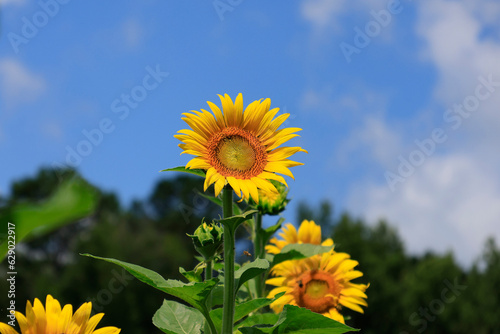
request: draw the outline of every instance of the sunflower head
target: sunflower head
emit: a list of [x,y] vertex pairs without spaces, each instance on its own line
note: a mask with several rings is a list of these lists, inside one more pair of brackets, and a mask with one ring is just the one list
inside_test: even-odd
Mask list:
[[289,168],[303,164],[287,159],[299,151],[307,152],[299,147],[278,147],[296,136],[300,128],[290,128],[278,129],[290,114],[283,114],[275,118],[280,108],[270,109],[271,99],[259,100],[250,103],[243,111],[243,99],[240,93],[233,102],[227,94],[220,97],[222,109],[213,103],[208,101],[211,112],[203,109],[184,114],[183,120],[189,125],[190,129],[181,130],[174,136],[182,142],[179,146],[183,149],[183,153],[191,154],[196,156],[186,164],[186,168],[193,168],[206,170],[205,182],[204,186],[205,190],[214,183],[216,197],[225,185],[229,184],[238,195],[248,201],[251,197],[257,204],[259,200],[259,189],[269,193],[276,193],[277,189],[269,180],[274,180],[286,185],[284,178],[276,173],[294,177]]
[[196,229],[193,235],[187,235],[192,238],[194,246],[197,252],[206,260],[210,259],[217,255],[219,252],[223,242],[223,228],[217,224],[213,224],[209,225],[205,223],[203,223]]
[[[344,306],[358,312],[363,313],[362,306],[367,306],[365,292],[369,285],[353,283],[350,281],[364,275],[360,271],[354,270],[358,262],[351,259],[347,253],[340,253],[332,251],[302,260],[285,261],[273,267],[271,272],[275,277],[268,279],[266,283],[276,287],[269,293],[268,298],[272,298],[282,292],[286,293],[270,305],[273,310],[278,313],[282,311],[285,303],[307,308],[314,312],[319,313],[338,321],[344,323],[344,318],[341,311]],[[321,243],[321,228],[312,221],[304,220],[298,231],[290,223],[283,227],[280,233],[282,240],[275,238],[271,240],[272,245],[267,245],[266,250],[270,253],[277,255],[286,244],[303,243],[333,245],[333,241],[329,238]]]
[[270,244],[265,247],[266,251],[271,254],[278,254],[282,248],[289,244],[302,243],[327,246],[333,246],[333,240],[329,238],[322,241],[321,232],[321,226],[317,225],[313,220],[304,220],[299,227],[298,232],[295,226],[289,223],[285,224],[278,234],[282,239],[279,239],[275,237],[270,240]]
[[[58,301],[49,294],[46,298],[45,308],[39,299],[35,299],[33,305],[27,300],[26,312],[26,316],[19,312],[15,312],[15,316],[19,325],[22,334],[71,333],[81,333],[90,334],[94,333],[105,334],[119,334],[121,330],[115,327],[104,327],[94,331],[97,325],[104,315],[100,313],[90,317],[92,306],[90,302],[84,303],[73,315],[73,310],[72,305],[68,304],[62,308]],[[19,334],[15,329],[8,325],[0,322],[0,334]]]

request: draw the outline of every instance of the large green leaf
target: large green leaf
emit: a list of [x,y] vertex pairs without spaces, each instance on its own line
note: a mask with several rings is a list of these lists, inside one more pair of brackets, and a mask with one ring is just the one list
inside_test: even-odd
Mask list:
[[238,329],[244,334],[340,334],[352,331],[359,331],[332,319],[306,309],[291,305],[285,305],[284,309],[275,325],[271,327],[242,327]]
[[186,334],[201,333],[201,329],[204,323],[204,316],[197,310],[176,302],[168,300],[164,300],[163,304],[160,309],[157,310],[153,317],[153,324],[165,333],[174,334]]
[[246,264],[242,266],[242,267],[235,271],[235,276],[236,284],[235,282],[236,291],[246,282],[251,279],[261,274],[266,272],[270,265],[268,261],[264,259],[257,259],[254,261]]
[[110,258],[106,258],[90,255],[92,254],[82,254],[82,255],[109,262],[120,266],[141,281],[159,290],[183,300],[202,312],[206,311],[205,303],[211,291],[217,283],[219,279],[213,279],[200,283],[195,282],[185,283],[173,279],[166,280],[158,273],[149,269],[136,265]]
[[275,255],[272,264],[274,266],[282,262],[289,260],[293,260],[307,258],[315,255],[324,253],[330,251],[334,246],[325,246],[309,244],[287,244],[281,251],[281,252]]
[[95,210],[98,200],[98,195],[94,188],[80,178],[73,178],[62,183],[57,189],[54,194],[45,201],[41,203],[26,203],[18,204],[7,210],[0,212],[0,259],[3,259],[8,250],[7,235],[8,223],[15,225],[15,239],[16,243],[36,238],[44,235],[56,229],[89,215]]
[[[272,303],[276,298],[272,299],[266,298],[258,298],[239,304],[235,306],[234,321],[236,322],[244,318],[244,317],[257,310]],[[210,311],[210,316],[213,321],[216,328],[220,328],[222,324],[222,314],[223,308],[218,308]]]
[[183,167],[185,166],[179,166],[181,167],[170,168],[159,171],[162,172],[170,171],[179,172],[183,172],[199,176],[201,177],[205,177],[206,175],[204,170],[200,169],[190,169]]

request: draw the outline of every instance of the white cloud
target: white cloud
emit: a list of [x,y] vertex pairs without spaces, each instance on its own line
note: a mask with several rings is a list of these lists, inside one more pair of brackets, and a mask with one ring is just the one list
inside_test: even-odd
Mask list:
[[[478,84],[478,77],[487,78],[491,76],[494,82],[500,83],[500,39],[481,34],[488,29],[495,31],[500,37],[500,5],[499,1],[481,0],[448,1],[444,0],[426,0],[419,3],[419,18],[416,31],[425,42],[424,53],[427,59],[434,64],[438,72],[438,79],[434,94],[437,101],[446,108],[451,108],[454,104],[462,103],[467,96],[473,95]],[[490,153],[497,150],[500,139],[500,113],[498,109],[500,102],[500,87],[497,86],[489,98],[481,102],[479,109],[463,122],[463,126],[457,130],[465,146],[457,149],[462,151],[466,150],[479,159],[486,160],[500,168],[500,156]],[[494,22],[492,18],[499,18]]]
[[0,60],[0,94],[6,107],[10,107],[27,102],[31,102],[37,99],[46,89],[46,83],[42,77],[29,71],[22,63],[14,59],[5,58]]
[[[462,264],[468,265],[479,256],[487,237],[492,236],[500,240],[500,157],[497,153],[500,140],[500,87],[496,87],[494,92],[486,99],[453,131],[447,123],[445,131],[448,136],[446,144],[426,159],[404,183],[397,184],[395,192],[391,190],[381,174],[378,183],[354,185],[350,191],[349,208],[373,222],[384,216],[391,224],[396,224],[411,253],[421,253],[428,249],[440,252],[452,250]],[[473,96],[479,83],[478,77],[488,78],[491,74],[494,82],[500,82],[500,39],[493,37],[500,34],[500,3],[484,0],[447,1],[443,0],[424,0],[416,3],[417,9],[416,33],[423,41],[422,55],[436,67],[437,79],[430,105],[439,107],[434,109],[439,126],[443,126],[443,116],[446,110],[464,102],[467,97]],[[390,151],[386,146],[388,142],[400,140],[407,149],[413,142],[412,138],[405,139],[412,127],[410,123],[396,133],[380,118],[367,121],[360,129],[366,132],[353,131],[353,141],[360,146],[370,146],[372,161],[383,167]],[[397,164],[398,154],[405,155],[404,149],[393,155],[393,164]],[[484,31],[493,29],[494,33],[485,35]],[[396,165],[389,169],[395,173]]]
[[410,252],[421,253],[428,248],[441,253],[452,249],[462,264],[468,265],[478,257],[487,237],[491,235],[500,240],[500,183],[496,175],[476,161],[465,155],[456,155],[440,157],[431,157],[428,161],[393,192],[385,185],[369,185],[350,193],[350,207],[359,213],[362,207],[362,213],[368,220],[373,222],[384,217],[397,226]]
[[[496,40],[479,37],[486,27],[486,22],[479,19],[485,14],[474,14],[486,10],[490,1],[479,0],[473,3],[469,1],[426,0],[419,3],[419,18],[417,26],[417,34],[422,37],[426,45],[424,51],[425,57],[434,63],[440,75],[437,91],[437,96],[443,103],[451,103],[469,93],[475,85],[477,76],[492,74],[500,79],[500,68],[497,63],[500,58],[500,46]],[[500,33],[500,20],[495,27]]]
[[363,121],[360,127],[353,130],[348,138],[339,145],[337,161],[347,161],[355,154],[370,159],[379,165],[387,168],[394,163],[394,158],[402,151],[402,145],[400,136],[378,116],[368,116]]
[[357,1],[335,0],[302,0],[300,11],[303,19],[311,23],[316,33],[321,33],[328,29],[333,28],[334,31],[340,29],[339,21],[342,16],[348,14],[362,15],[368,18],[371,10],[377,11],[387,6],[387,0],[365,0]]
[[335,21],[336,16],[343,12],[345,10],[346,0],[330,1],[332,0],[307,0],[302,2],[301,9],[301,13],[304,19],[312,23],[315,28],[320,30],[332,25]]

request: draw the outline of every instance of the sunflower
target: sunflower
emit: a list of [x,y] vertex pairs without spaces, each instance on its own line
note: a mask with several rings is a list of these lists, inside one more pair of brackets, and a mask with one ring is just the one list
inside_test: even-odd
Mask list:
[[[363,314],[362,306],[367,306],[365,292],[369,285],[352,283],[351,280],[363,276],[361,272],[353,269],[358,265],[357,261],[351,259],[347,253],[339,253],[332,251],[302,260],[286,261],[277,265],[272,268],[272,273],[275,277],[267,280],[266,284],[277,286],[269,293],[268,298],[273,298],[282,291],[286,293],[269,306],[277,313],[281,312],[285,304],[291,304],[306,308],[343,323],[345,323],[343,315],[339,312],[343,306]],[[268,253],[277,254],[285,245],[295,243],[304,243],[328,245],[333,245],[333,239],[327,239],[321,243],[321,228],[312,221],[305,220],[301,225],[298,232],[290,223],[285,226],[280,234],[284,240],[271,239],[272,245],[265,246]]]
[[[115,334],[120,333],[121,330],[115,327],[104,327],[94,331],[98,323],[105,314],[101,313],[95,315],[89,319],[92,307],[90,302],[84,303],[73,315],[73,310],[72,305],[68,304],[61,309],[59,302],[50,295],[46,296],[46,305],[45,309],[39,299],[35,299],[33,307],[29,300],[27,301],[26,312],[26,316],[19,312],[15,311],[15,316],[19,325],[22,334]],[[12,327],[4,323],[0,323],[0,334],[19,334]]]
[[222,106],[222,110],[212,102],[207,101],[212,113],[203,109],[184,114],[183,120],[192,128],[180,130],[174,137],[183,143],[178,145],[183,149],[183,153],[191,154],[196,156],[186,164],[186,168],[206,170],[206,174],[204,186],[205,191],[213,183],[216,197],[228,183],[239,196],[247,200],[251,197],[257,204],[259,200],[258,189],[268,192],[278,192],[270,180],[275,180],[286,185],[285,179],[279,173],[294,178],[289,168],[304,164],[287,159],[299,151],[307,152],[300,147],[278,147],[296,136],[300,128],[290,128],[278,129],[290,115],[285,113],[273,119],[277,115],[279,108],[270,109],[271,102],[269,98],[251,102],[243,112],[243,100],[241,92],[233,102],[227,94],[223,96],[219,95]]

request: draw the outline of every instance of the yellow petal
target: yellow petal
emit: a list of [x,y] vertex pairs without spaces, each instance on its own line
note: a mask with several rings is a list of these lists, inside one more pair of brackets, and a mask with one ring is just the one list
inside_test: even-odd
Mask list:
[[276,277],[274,278],[273,278],[266,280],[266,284],[271,285],[278,286],[282,286],[287,278],[285,277]]
[[229,183],[235,192],[238,197],[241,197],[241,193],[240,180],[238,180],[234,177],[227,177],[227,179]]
[[263,172],[256,177],[259,177],[265,179],[278,181],[279,182],[283,184],[284,184],[287,188],[288,186],[284,178],[280,175],[275,174],[270,172]]
[[45,310],[43,305],[38,298],[35,298],[33,309],[34,312],[36,317],[36,333],[39,334],[44,334],[46,333],[47,321]]
[[367,298],[366,294],[360,290],[355,288],[345,288],[347,289],[342,289],[341,294],[345,296],[352,296],[362,298]]
[[227,125],[225,121],[225,119],[221,111],[218,106],[213,103],[209,101],[207,101],[207,103],[214,114],[218,125],[219,125],[220,128],[226,127]]
[[3,334],[19,334],[15,329],[8,325],[0,322],[0,333]]
[[60,315],[58,325],[57,332],[60,333],[66,333],[69,325],[71,321],[73,313],[73,309],[72,305],[68,304],[63,307],[63,308]]
[[281,147],[274,150],[268,154],[268,161],[278,161],[283,160],[298,152],[302,151],[302,148],[298,147]]
[[217,180],[213,180],[213,178],[217,173],[216,169],[212,167],[207,170],[207,171],[204,184],[204,191],[206,191],[209,186]]
[[339,300],[339,302],[341,305],[351,309],[360,313],[364,313],[363,309],[357,304],[356,304],[349,300],[341,297]]
[[33,330],[30,323],[28,323],[28,319],[21,313],[16,311],[15,314],[16,319],[21,331],[21,333],[28,333]]
[[121,329],[119,329],[115,327],[103,327],[93,332],[93,334],[116,334],[120,333]]
[[259,198],[257,186],[256,187],[255,183],[250,180],[242,180],[246,185],[249,190],[249,193],[253,200],[258,204],[259,202]]
[[100,321],[104,315],[104,313],[99,313],[90,318],[85,328],[84,334],[89,334],[93,333],[94,330],[97,325]]
[[290,170],[286,167],[285,167],[279,162],[270,162],[266,165],[265,170],[265,171],[278,173],[286,175],[294,179],[294,177]]
[[215,182],[215,196],[218,196],[222,190],[225,185],[225,178],[223,177],[219,179]]
[[66,334],[83,334],[84,331],[91,312],[91,303],[84,303],[75,313],[72,318]]

